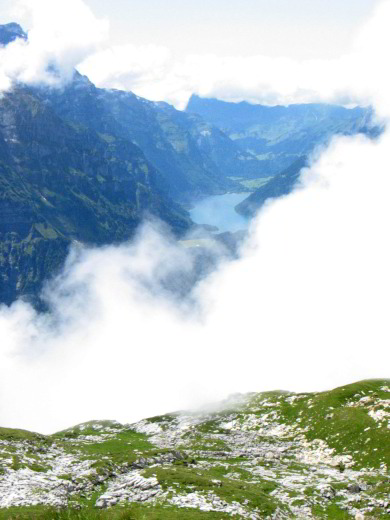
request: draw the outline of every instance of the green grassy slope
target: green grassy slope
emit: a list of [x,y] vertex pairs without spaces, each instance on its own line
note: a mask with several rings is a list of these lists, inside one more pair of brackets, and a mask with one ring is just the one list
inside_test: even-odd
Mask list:
[[[203,412],[182,412],[151,418],[129,426],[110,421],[92,421],[47,437],[20,430],[0,429],[0,519],[118,519],[199,518],[222,519],[234,517],[260,519],[264,518],[285,519],[295,518],[336,519],[353,519],[361,514],[366,519],[389,518],[390,465],[390,380],[371,380],[356,383],[325,392],[297,394],[286,392],[270,392],[235,396]],[[20,485],[25,503],[21,505],[16,498],[4,509],[6,485],[13,479],[15,489]]]

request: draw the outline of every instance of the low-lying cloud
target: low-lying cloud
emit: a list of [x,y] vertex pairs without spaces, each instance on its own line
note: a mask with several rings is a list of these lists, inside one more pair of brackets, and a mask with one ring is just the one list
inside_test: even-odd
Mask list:
[[[300,184],[292,194],[269,203],[254,220],[247,240],[237,261],[222,262],[217,270],[195,286],[189,298],[178,300],[167,291],[162,281],[192,262],[180,246],[153,228],[145,227],[135,242],[117,247],[74,251],[62,273],[48,288],[51,313],[37,314],[27,303],[17,302],[0,310],[0,424],[50,432],[93,418],[113,418],[125,422],[222,398],[232,392],[258,391],[279,388],[294,390],[320,390],[365,378],[388,377],[390,332],[388,316],[390,290],[388,224],[390,220],[389,131],[374,141],[361,136],[337,138],[312,160],[311,166],[302,173]],[[344,94],[371,99],[382,117],[389,116],[389,84],[384,65],[386,34],[390,16],[389,3],[385,3],[362,37],[361,64],[370,64],[364,83],[351,84],[365,74],[353,77]],[[338,88],[342,82],[332,73],[328,82]]]
[[240,259],[225,263],[195,288],[191,299],[179,303],[163,288],[161,281],[169,271],[173,273],[186,261],[182,248],[151,228],[145,228],[134,244],[84,251],[70,259],[62,275],[50,287],[51,314],[38,314],[26,304],[19,302],[0,312],[1,347],[0,424],[52,431],[92,418],[115,418],[121,421],[129,421],[225,397],[229,393],[281,388],[295,390],[320,390],[365,378],[388,376],[390,330],[388,320],[390,247],[387,239],[390,214],[388,199],[390,187],[388,148],[390,136],[386,133],[377,143],[362,137],[338,138],[302,176],[301,184],[293,194],[269,204],[255,220]]

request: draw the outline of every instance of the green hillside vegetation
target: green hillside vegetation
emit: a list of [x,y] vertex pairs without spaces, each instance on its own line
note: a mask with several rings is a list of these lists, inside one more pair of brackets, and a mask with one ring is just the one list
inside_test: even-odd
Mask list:
[[91,421],[50,436],[44,436],[20,430],[0,429],[0,519],[117,519],[198,518],[223,519],[232,517],[261,519],[265,518],[284,519],[303,518],[326,519],[352,519],[361,513],[365,519],[389,518],[390,460],[390,380],[368,380],[324,392],[295,394],[281,391],[236,395],[204,412],[178,412],[144,420],[132,425],[122,425],[113,421]]
[[2,123],[0,134],[0,286],[1,302],[10,303],[18,296],[36,296],[44,279],[55,273],[62,264],[72,241],[76,240],[86,244],[118,243],[130,239],[146,214],[153,214],[169,224],[178,235],[186,231],[191,223],[187,213],[160,188],[157,170],[148,162],[140,149],[132,143],[118,137],[113,142],[83,126],[71,124],[60,118],[53,109],[35,96],[28,88],[20,87],[3,95],[0,101],[0,119]]
[[238,213],[248,217],[253,217],[264,204],[267,200],[277,198],[291,193],[295,186],[297,185],[301,171],[307,164],[307,157],[301,157],[280,173],[269,179],[261,185],[246,198],[235,207],[235,209]]

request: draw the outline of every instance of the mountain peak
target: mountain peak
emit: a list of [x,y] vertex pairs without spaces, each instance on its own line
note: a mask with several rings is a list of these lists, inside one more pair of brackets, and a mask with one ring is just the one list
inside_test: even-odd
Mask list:
[[7,45],[17,39],[20,38],[27,40],[27,34],[18,23],[13,22],[4,25],[0,25],[0,45]]

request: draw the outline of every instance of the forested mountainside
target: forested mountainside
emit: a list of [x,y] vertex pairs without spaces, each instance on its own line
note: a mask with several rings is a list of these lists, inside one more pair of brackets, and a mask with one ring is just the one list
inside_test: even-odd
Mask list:
[[66,256],[69,244],[74,240],[90,244],[100,244],[120,242],[130,238],[147,212],[165,220],[178,235],[190,227],[190,220],[186,212],[162,190],[158,171],[148,162],[140,149],[128,140],[117,137],[113,140],[87,127],[68,123],[56,114],[50,106],[38,98],[30,89],[20,86],[3,95],[0,101],[0,285],[1,302],[10,303],[19,295],[35,295],[41,286],[42,281],[56,271]]
[[308,155],[316,146],[327,143],[334,134],[350,135],[358,133],[363,133],[374,136],[381,132],[380,128],[373,123],[373,116],[372,109],[359,107],[348,109],[340,106],[327,104],[297,104],[286,106],[268,106],[252,104],[245,102],[236,103],[204,98],[194,95],[190,99],[186,109],[186,113],[196,113],[228,135],[242,150],[250,154],[261,162],[262,176],[274,175],[280,172],[291,164],[302,155]]

